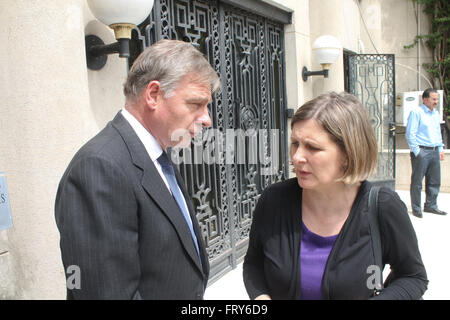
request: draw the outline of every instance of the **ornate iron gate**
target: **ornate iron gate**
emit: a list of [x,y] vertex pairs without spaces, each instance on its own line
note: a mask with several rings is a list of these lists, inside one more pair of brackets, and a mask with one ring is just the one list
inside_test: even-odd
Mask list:
[[395,88],[395,58],[393,54],[378,54],[374,55],[369,54],[365,55],[349,55],[349,91],[360,99],[369,112],[371,122],[375,131],[378,143],[378,166],[376,174],[371,179],[372,182],[390,187],[391,189],[395,189]]
[[246,251],[253,210],[263,189],[269,185],[288,177],[288,155],[287,148],[285,74],[283,25],[279,23],[219,1],[157,0],[149,20],[134,29],[130,46],[131,52],[130,64],[144,48],[163,38],[178,39],[191,43],[204,53],[221,78],[222,88],[209,107],[214,129],[204,131],[201,139],[195,140],[191,148],[181,150],[179,156],[180,161],[179,168],[194,203],[211,263],[211,273],[210,280],[214,281],[241,261]]

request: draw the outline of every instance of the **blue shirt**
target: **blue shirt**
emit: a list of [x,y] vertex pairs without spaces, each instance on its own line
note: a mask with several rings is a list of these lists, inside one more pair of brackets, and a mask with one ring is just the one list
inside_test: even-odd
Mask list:
[[409,115],[406,130],[406,139],[411,151],[417,156],[420,150],[419,146],[435,147],[439,147],[439,152],[443,151],[443,145],[440,127],[440,117],[439,112],[435,109],[431,110],[423,104],[422,105],[412,109]]

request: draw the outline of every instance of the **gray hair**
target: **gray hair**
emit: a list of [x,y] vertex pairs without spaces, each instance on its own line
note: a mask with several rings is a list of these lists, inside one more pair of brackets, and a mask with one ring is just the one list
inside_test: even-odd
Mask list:
[[150,81],[156,80],[160,82],[161,88],[165,97],[169,96],[177,87],[180,81],[187,75],[192,75],[195,81],[210,84],[212,93],[216,92],[220,86],[220,80],[217,74],[202,53],[189,43],[177,40],[169,40],[165,39],[157,42],[143,51],[134,62],[128,74],[127,79],[124,85],[124,93],[127,99],[137,99]]

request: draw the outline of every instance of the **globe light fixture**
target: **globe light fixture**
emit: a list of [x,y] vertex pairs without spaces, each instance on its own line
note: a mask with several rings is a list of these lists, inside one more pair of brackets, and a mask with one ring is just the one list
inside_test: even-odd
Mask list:
[[106,63],[108,54],[118,53],[120,57],[129,58],[129,41],[131,38],[131,32],[134,27],[139,24],[147,18],[151,12],[154,0],[87,0],[87,3],[92,13],[99,21],[113,29],[117,42],[111,44],[105,45],[103,41],[97,36],[88,34],[85,38],[87,65],[89,69],[98,70],[102,68]]
[[341,54],[342,50],[342,46],[338,39],[330,35],[323,35],[316,39],[313,45],[312,51],[314,59],[322,66],[322,71],[309,71],[305,65],[302,70],[302,75],[303,81],[307,81],[309,76],[317,75],[321,75],[327,78],[328,74],[331,64],[335,62]]

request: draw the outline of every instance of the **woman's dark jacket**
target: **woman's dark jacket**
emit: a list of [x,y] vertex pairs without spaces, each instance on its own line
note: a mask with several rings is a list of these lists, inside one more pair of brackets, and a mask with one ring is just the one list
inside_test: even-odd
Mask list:
[[[270,186],[263,192],[255,210],[250,235],[248,251],[245,258],[243,268],[244,282],[251,300],[262,294],[268,294],[273,299],[301,299],[301,279],[300,250],[302,234],[302,218],[301,214],[302,190],[299,186],[296,177]],[[367,299],[373,297],[373,289],[370,289],[367,283],[373,272],[367,272],[368,266],[375,265],[368,222],[368,195],[372,185],[365,180],[361,186],[348,217],[340,232],[327,260],[322,282],[323,299]],[[419,299],[427,288],[428,280],[418,247],[417,239],[405,205],[396,193],[387,188],[381,188],[379,194],[379,225],[382,244],[383,264],[389,264],[395,276],[389,278],[391,282],[376,299]]]

